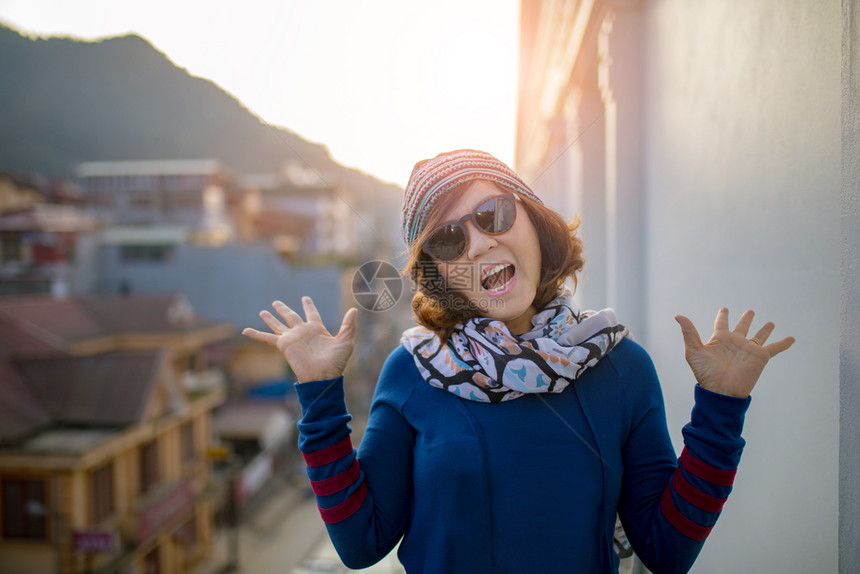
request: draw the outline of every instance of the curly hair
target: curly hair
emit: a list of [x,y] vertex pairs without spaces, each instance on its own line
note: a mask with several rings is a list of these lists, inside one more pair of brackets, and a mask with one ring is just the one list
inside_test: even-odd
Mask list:
[[[469,182],[450,191],[440,198],[429,215],[423,231],[411,247],[410,256],[403,273],[411,278],[417,286],[417,291],[412,300],[412,310],[417,323],[433,331],[443,343],[448,340],[457,324],[482,315],[482,309],[448,284],[440,273],[435,260],[421,250],[421,245],[441,222],[441,216],[460,196],[464,188],[473,182]],[[541,265],[540,278],[533,305],[537,309],[541,309],[556,297],[564,281],[570,277],[576,286],[578,273],[585,263],[582,242],[576,232],[579,226],[578,218],[567,224],[559,213],[523,195],[519,195],[520,203],[533,225],[540,242]]]

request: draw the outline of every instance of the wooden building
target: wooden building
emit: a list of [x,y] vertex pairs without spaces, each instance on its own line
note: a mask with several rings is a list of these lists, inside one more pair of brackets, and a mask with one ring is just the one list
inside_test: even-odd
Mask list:
[[0,486],[0,570],[12,572],[54,572],[185,573],[208,554],[212,533],[211,474],[206,454],[210,439],[212,409],[224,400],[224,386],[218,383],[217,369],[207,361],[234,332],[229,324],[213,325],[198,319],[181,296],[65,299],[32,298],[0,300]]

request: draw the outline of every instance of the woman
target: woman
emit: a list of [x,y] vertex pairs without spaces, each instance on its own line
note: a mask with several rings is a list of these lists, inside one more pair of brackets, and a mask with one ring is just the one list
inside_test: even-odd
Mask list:
[[768,360],[791,346],[793,338],[765,344],[775,326],[768,322],[747,339],[754,313],[747,311],[729,331],[727,309],[719,310],[711,339],[704,345],[691,321],[678,315],[688,360],[697,381],[692,419],[683,429],[685,449],[677,459],[669,438],[659,381],[647,353],[629,338],[611,310],[577,313],[570,291],[583,264],[581,241],[557,214],[548,208],[508,166],[483,151],[457,150],[417,164],[407,185],[402,218],[403,235],[412,255],[407,269],[420,288],[412,304],[419,327],[407,330],[381,371],[364,437],[357,453],[350,442],[342,375],[353,346],[357,311],[349,309],[336,336],[327,333],[311,300],[303,297],[305,319],[282,303],[273,303],[279,319],[265,310],[260,314],[272,333],[245,329],[245,335],[281,350],[298,378],[297,391],[303,409],[299,441],[324,522],[343,562],[354,569],[376,563],[400,541],[398,556],[408,572],[500,573],[617,572],[619,561],[612,542],[618,516],[637,555],[653,572],[683,572],[689,570],[728,496],[744,442],[740,435],[749,394]]

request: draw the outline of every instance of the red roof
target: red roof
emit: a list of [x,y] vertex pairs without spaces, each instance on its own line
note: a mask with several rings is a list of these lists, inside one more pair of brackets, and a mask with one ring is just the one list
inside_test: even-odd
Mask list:
[[32,335],[0,319],[0,357],[19,356],[43,356],[60,354],[62,349],[55,344],[50,344],[42,338]]
[[8,362],[0,360],[0,441],[21,438],[50,424],[51,416],[47,409],[30,390]]
[[57,357],[15,361],[14,365],[22,378],[49,414],[53,424],[122,427],[141,421],[158,378],[158,371],[165,359],[163,352],[147,351],[143,352],[115,352],[83,357]]
[[97,337],[103,334],[103,331],[94,319],[80,304],[78,299],[58,299],[47,296],[30,296],[0,299],[0,322],[21,332],[54,347],[62,346],[64,342],[68,342]]
[[[158,295],[154,296],[99,296],[59,299],[43,296],[0,298],[0,442],[20,439],[50,425],[78,425],[90,427],[122,427],[141,421],[168,357],[164,351],[118,351],[86,356],[68,356],[71,343],[104,337],[127,334],[186,333],[211,324],[196,316],[182,295]],[[184,401],[184,395],[177,389],[174,399]]]
[[196,316],[185,298],[180,295],[156,295],[152,296],[99,296],[59,299],[48,296],[39,296],[0,298],[0,351],[7,356],[26,356],[64,352],[70,343],[112,335],[158,333],[183,333],[204,327],[210,323]]
[[196,315],[187,300],[182,295],[155,295],[153,296],[138,296],[90,297],[78,299],[80,305],[99,325],[105,334],[154,333],[168,333],[187,332],[210,324]]

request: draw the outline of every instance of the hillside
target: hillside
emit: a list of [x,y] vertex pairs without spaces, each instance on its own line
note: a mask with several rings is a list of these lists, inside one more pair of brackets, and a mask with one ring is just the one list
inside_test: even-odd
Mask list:
[[131,35],[88,42],[65,38],[32,39],[0,24],[0,169],[38,172],[53,176],[70,176],[79,161],[98,160],[187,158],[219,158],[239,173],[279,170],[287,159],[297,156],[322,173],[339,168],[324,146],[306,141],[287,129],[264,124],[231,95],[209,80],[192,76],[139,36]]
[[37,173],[57,178],[70,178],[80,161],[215,158],[224,161],[236,174],[279,171],[290,158],[297,158],[323,176],[327,182],[347,187],[362,218],[385,236],[394,237],[397,232],[388,225],[396,221],[402,190],[359,171],[335,163],[325,146],[309,142],[289,130],[263,123],[236,98],[211,81],[193,76],[176,65],[144,39],[133,34],[90,42],[66,38],[30,38],[0,23],[0,171]]

